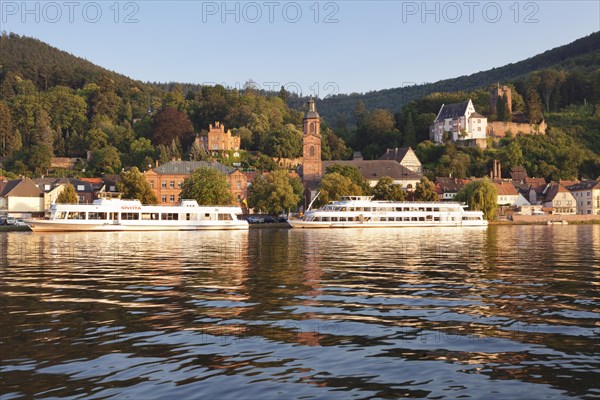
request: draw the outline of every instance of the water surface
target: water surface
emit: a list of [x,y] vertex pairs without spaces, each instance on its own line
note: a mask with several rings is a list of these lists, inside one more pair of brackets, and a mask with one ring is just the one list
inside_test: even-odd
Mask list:
[[248,232],[186,232],[34,234],[17,232],[0,234],[0,398],[298,398],[436,398],[535,399],[599,398],[599,320],[600,226],[562,226],[498,226],[468,229],[457,228],[337,230],[252,230]]

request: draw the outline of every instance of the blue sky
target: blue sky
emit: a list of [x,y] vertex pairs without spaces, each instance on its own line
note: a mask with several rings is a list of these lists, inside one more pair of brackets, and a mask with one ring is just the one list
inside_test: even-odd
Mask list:
[[392,1],[249,1],[233,2],[211,1],[47,1],[29,2],[0,0],[0,29],[34,37],[107,68],[144,81],[212,83],[240,86],[250,79],[262,87],[286,85],[289,90],[322,97],[334,93],[364,92],[456,77],[518,61],[600,30],[600,1],[463,1],[450,2]]

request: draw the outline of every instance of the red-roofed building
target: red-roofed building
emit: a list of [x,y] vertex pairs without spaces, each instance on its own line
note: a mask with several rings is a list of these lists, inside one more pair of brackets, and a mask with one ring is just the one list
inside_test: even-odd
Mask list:
[[524,196],[518,192],[514,185],[509,181],[493,181],[494,184],[497,190],[498,196],[497,204],[505,206],[525,206],[530,204]]
[[543,205],[544,209],[548,209],[551,214],[576,214],[576,200],[572,193],[568,190],[560,183],[556,182],[552,182],[547,188]]

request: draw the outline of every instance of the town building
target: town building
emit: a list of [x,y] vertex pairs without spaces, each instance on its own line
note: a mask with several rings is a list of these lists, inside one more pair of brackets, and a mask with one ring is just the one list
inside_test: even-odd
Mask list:
[[402,148],[387,149],[385,154],[380,157],[380,160],[393,160],[399,163],[404,167],[416,173],[422,173],[423,171],[422,165],[420,161],[415,153],[411,147],[400,147]]
[[45,203],[45,209],[48,209],[50,205],[56,200],[58,196],[64,189],[64,185],[71,184],[75,189],[79,203],[85,204],[86,203],[92,203],[97,196],[93,184],[88,181],[74,178],[36,178],[32,180],[37,187],[44,193]]
[[180,197],[183,181],[196,169],[202,167],[214,168],[225,175],[227,179],[233,199],[232,204],[238,205],[246,198],[247,188],[247,178],[242,172],[233,168],[217,162],[199,161],[186,161],[176,160],[161,165],[144,173],[144,174],[157,198],[160,205],[177,205],[181,199]]
[[391,160],[365,160],[361,158],[350,160],[335,160],[322,162],[323,167],[322,174],[324,175],[328,167],[335,165],[354,167],[358,169],[364,179],[368,182],[371,187],[374,187],[381,178],[386,176],[392,178],[395,184],[401,185],[403,189],[410,191],[414,190],[422,178],[422,174],[411,171],[395,161]]
[[530,205],[527,199],[520,193],[517,190],[511,181],[503,181],[493,181],[497,191],[497,204],[500,206],[517,206],[517,207]]
[[440,201],[450,201],[454,200],[458,192],[471,181],[467,179],[460,179],[452,177],[435,177],[435,190],[439,197]]
[[576,201],[576,213],[582,215],[600,215],[600,180],[593,180],[591,181],[583,181],[566,187],[572,194]]
[[576,214],[576,200],[569,190],[567,190],[560,182],[552,182],[547,188],[543,205],[545,210],[552,214],[559,214],[563,215]]
[[43,192],[39,189],[31,179],[27,178],[4,181],[0,182],[0,211],[3,215],[12,216],[19,218],[38,217],[43,217],[45,212]]
[[[436,143],[441,143],[447,139],[453,142],[461,140],[465,141],[467,140],[472,141],[479,147],[487,147],[486,138],[487,118],[476,112],[471,99],[460,103],[454,103],[446,105],[442,105],[430,129],[430,139]],[[449,133],[449,137],[445,136]]]
[[207,136],[201,136],[200,139],[201,143],[206,151],[213,154],[223,151],[236,150],[240,150],[240,137],[238,136],[232,135],[231,130],[225,130],[225,126],[218,121],[209,125],[209,130]]

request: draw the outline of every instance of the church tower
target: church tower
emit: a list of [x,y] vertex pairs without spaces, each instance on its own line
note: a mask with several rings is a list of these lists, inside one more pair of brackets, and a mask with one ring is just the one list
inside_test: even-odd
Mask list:
[[319,115],[316,111],[314,99],[311,97],[308,102],[308,108],[304,115],[303,136],[303,161],[302,166],[303,176],[303,180],[305,191],[305,196],[309,203],[316,193],[312,193],[321,181],[322,175],[321,146],[320,121]]

